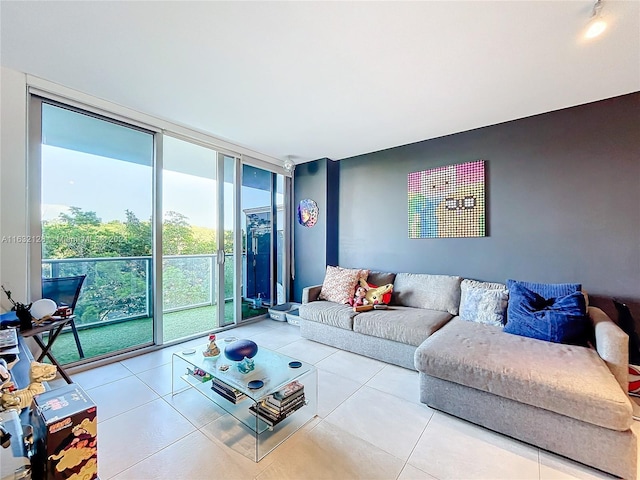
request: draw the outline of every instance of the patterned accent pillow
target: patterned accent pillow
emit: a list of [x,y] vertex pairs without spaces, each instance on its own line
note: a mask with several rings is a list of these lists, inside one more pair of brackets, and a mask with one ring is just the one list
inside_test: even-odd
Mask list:
[[461,282],[461,288],[460,317],[464,320],[493,325],[502,327],[505,322],[505,314],[507,309],[509,296],[505,284],[482,282],[466,279]]
[[348,302],[354,295],[356,286],[361,278],[366,282],[369,270],[357,269],[347,269],[336,266],[327,266],[326,272],[319,297],[319,299],[343,304]]

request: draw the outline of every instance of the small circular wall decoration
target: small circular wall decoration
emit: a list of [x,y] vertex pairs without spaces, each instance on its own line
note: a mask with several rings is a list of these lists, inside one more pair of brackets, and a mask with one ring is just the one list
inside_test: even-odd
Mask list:
[[317,223],[319,211],[317,203],[311,199],[305,199],[300,201],[297,212],[298,216],[298,221],[302,226],[309,227],[313,227]]

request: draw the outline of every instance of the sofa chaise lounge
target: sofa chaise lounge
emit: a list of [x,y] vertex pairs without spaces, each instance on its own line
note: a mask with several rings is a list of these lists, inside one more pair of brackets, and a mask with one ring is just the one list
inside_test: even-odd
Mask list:
[[390,309],[356,313],[350,306],[329,301],[317,301],[322,286],[305,287],[299,312],[302,337],[417,371],[420,379],[420,400],[431,407],[623,478],[637,478],[637,438],[631,427],[634,418],[631,401],[627,393],[628,337],[602,310],[590,306],[586,312],[593,326],[595,348],[549,342],[504,332],[501,327],[462,319],[459,314],[462,278],[440,275],[371,272],[368,281],[375,284],[394,283],[394,294]]

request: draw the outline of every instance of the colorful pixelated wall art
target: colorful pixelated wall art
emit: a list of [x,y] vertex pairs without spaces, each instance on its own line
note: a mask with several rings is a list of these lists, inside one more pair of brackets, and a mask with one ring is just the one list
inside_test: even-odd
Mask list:
[[456,164],[423,171],[410,173],[408,177],[408,198],[409,238],[482,237],[486,235],[485,220],[485,160]]

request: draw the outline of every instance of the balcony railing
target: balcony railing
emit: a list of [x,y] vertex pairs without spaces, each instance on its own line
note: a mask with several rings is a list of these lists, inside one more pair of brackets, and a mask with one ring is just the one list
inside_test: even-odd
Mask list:
[[[60,277],[87,274],[75,311],[77,327],[84,328],[143,318],[153,317],[153,296],[152,277],[153,264],[151,256],[133,256],[128,257],[75,258],[63,259],[46,259],[42,261],[43,277]],[[163,256],[163,312],[167,313],[194,308],[215,305],[217,300],[215,276],[215,268],[217,264],[217,254],[202,254],[200,255],[179,255]],[[232,299],[234,267],[233,255],[225,255],[224,281],[226,298]],[[247,257],[243,255],[243,266]]]

